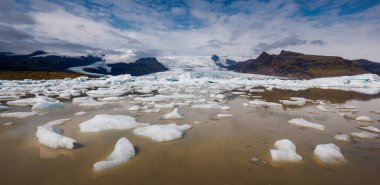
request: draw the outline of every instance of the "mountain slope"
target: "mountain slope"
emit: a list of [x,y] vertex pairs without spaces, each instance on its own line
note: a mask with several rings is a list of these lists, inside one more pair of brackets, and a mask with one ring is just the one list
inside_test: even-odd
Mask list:
[[312,78],[325,77],[341,76],[354,75],[368,73],[372,73],[380,75],[380,64],[366,60],[349,60],[334,56],[326,56],[310,55],[288,51],[281,51],[280,55],[271,55],[265,52],[262,53],[258,58],[236,63],[235,65],[228,66],[227,68],[238,72],[259,74],[276,76],[308,79]]
[[5,52],[0,52],[0,71],[43,71],[58,72],[69,71],[94,76],[111,75],[130,74],[136,76],[159,72],[169,70],[165,67],[154,58],[145,58],[139,59],[134,62],[122,63],[124,62],[108,64],[101,57],[87,56],[82,56],[76,57],[53,55],[47,53],[43,51],[36,51],[31,54],[23,55],[17,55],[13,53]]

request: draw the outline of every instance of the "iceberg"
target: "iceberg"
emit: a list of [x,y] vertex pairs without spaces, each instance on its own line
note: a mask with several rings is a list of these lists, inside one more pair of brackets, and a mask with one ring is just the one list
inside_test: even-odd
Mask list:
[[274,143],[274,147],[275,149],[270,150],[270,153],[273,161],[276,162],[292,162],[301,161],[303,157],[296,153],[296,146],[294,143],[287,139],[281,139],[283,140],[279,140]]
[[357,121],[366,122],[372,122],[372,119],[370,117],[366,116],[359,116],[358,118],[357,116],[355,120]]
[[159,142],[167,142],[179,139],[183,137],[183,132],[191,128],[191,125],[185,124],[180,126],[175,124],[176,123],[170,123],[172,124],[158,125],[152,125],[144,127],[136,128],[133,132],[137,135],[150,138],[154,141]]
[[36,136],[38,139],[39,143],[40,143],[51,148],[63,148],[72,149],[74,148],[74,144],[78,142],[77,141],[68,137],[61,135],[63,134],[57,130],[59,129],[56,129],[51,126],[38,126],[37,129]]
[[301,118],[294,118],[290,120],[287,122],[296,126],[302,127],[306,127],[315,129],[320,130],[325,130],[325,126],[320,124],[310,122],[305,120]]
[[86,121],[79,124],[80,130],[80,131],[85,133],[98,132],[109,130],[120,129],[129,129],[138,127],[142,126],[146,126],[150,124],[144,123],[138,123],[133,117],[122,115],[116,115],[100,114],[98,115],[97,115],[91,119]]
[[178,113],[178,108],[176,108],[171,112],[162,116],[161,115],[161,119],[182,119],[183,117],[182,115]]
[[33,105],[32,110],[33,111],[38,111],[36,112],[43,111],[48,111],[62,109],[65,107],[65,104],[61,102],[51,102],[45,101],[41,101]]
[[377,128],[372,126],[362,126],[358,127],[358,128],[369,131],[377,133],[380,133],[380,129]]
[[93,171],[98,172],[117,166],[127,162],[132,159],[135,155],[136,153],[134,147],[130,141],[127,138],[123,137],[116,142],[114,149],[110,155],[103,161],[96,162],[93,166]]
[[374,139],[379,137],[379,135],[375,133],[368,132],[364,131],[366,132],[362,132],[352,133],[350,134],[351,136],[364,139]]
[[341,162],[345,162],[345,159],[342,153],[341,152],[340,148],[336,145],[332,143],[328,143],[330,144],[321,144],[317,145],[314,151],[314,155],[319,159],[319,161],[325,164],[335,164]]

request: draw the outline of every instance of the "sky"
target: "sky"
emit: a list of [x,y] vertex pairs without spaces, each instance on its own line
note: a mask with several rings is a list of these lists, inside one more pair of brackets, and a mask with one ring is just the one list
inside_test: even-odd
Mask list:
[[287,50],[311,54],[341,56],[348,59],[366,58],[373,61],[380,62],[380,0],[317,0],[313,1],[305,0],[210,0],[206,1],[190,0],[84,0],[0,0],[0,51],[8,51],[18,53],[27,53],[37,50],[42,50],[55,53],[71,55],[100,54],[108,54],[135,55],[139,57],[168,55],[173,56],[209,56],[216,54],[233,58],[255,58],[264,51],[277,55],[282,50]]

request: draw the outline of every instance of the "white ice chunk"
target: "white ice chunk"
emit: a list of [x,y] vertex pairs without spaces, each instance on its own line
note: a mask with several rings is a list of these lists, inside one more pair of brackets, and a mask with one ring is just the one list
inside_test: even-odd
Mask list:
[[313,106],[320,111],[325,112],[329,112],[329,111],[325,106],[321,105],[316,105],[318,106]]
[[88,114],[88,112],[82,111],[78,112],[77,112],[73,115],[78,116],[84,115]]
[[152,113],[156,113],[160,112],[160,108],[153,108],[149,109],[146,109],[141,112]]
[[351,140],[349,136],[350,135],[344,134],[338,134],[334,136],[334,139],[338,141],[349,142],[351,142]]
[[135,151],[134,147],[128,139],[124,137],[123,137],[119,139],[115,145],[113,152],[103,161],[96,162],[93,166],[93,170],[96,172],[102,171],[125,163],[130,160],[135,156]]
[[111,97],[120,96],[126,93],[128,91],[126,91],[122,89],[97,89],[99,90],[94,90],[88,91],[85,93],[91,97],[98,98],[107,97]]
[[170,124],[162,125],[153,125],[134,129],[134,134],[142,136],[147,137],[157,142],[167,142],[182,138],[183,136],[184,131],[185,131],[191,128],[191,125],[186,124],[182,125],[179,126],[174,123]]
[[80,127],[80,131],[85,133],[92,132],[99,132],[108,130],[119,129],[127,129],[136,128],[136,127],[149,125],[150,124],[142,123],[138,123],[133,117],[122,115],[116,115],[101,114],[97,115],[91,119],[81,123],[79,126]]
[[274,147],[275,149],[270,150],[271,156],[273,161],[276,162],[291,162],[300,161],[302,160],[302,156],[301,156],[296,153],[296,145],[291,141],[287,139],[281,139],[283,140],[279,140],[274,143]]
[[328,143],[330,144],[321,144],[317,145],[314,151],[314,155],[323,163],[328,164],[333,164],[341,162],[345,162],[345,159],[342,153],[341,152],[340,148],[336,145],[332,143]]
[[33,104],[32,110],[35,111],[48,111],[52,110],[63,109],[65,106],[65,104],[61,102],[51,102],[45,101],[41,101],[39,102],[34,105]]
[[170,103],[168,104],[155,104],[155,108],[168,109],[173,109],[175,107],[175,103]]
[[225,118],[232,117],[235,115],[231,114],[221,113],[222,114],[217,114],[217,117],[220,118]]
[[286,105],[295,106],[305,106],[306,102],[306,99],[305,98],[297,97],[291,97],[290,100],[279,100],[282,104]]
[[203,109],[221,109],[222,107],[221,105],[214,103],[210,103],[208,104],[200,104],[192,105],[192,108]]
[[51,148],[62,148],[73,149],[74,147],[74,143],[78,142],[77,141],[68,137],[64,136],[59,132],[57,130],[50,126],[38,126],[37,129],[36,136],[38,139],[39,143],[40,143]]
[[24,106],[33,105],[39,102],[54,102],[58,101],[56,99],[44,96],[37,96],[33,98],[17,99],[19,100],[9,101],[6,103],[9,105],[13,105]]
[[91,102],[83,102],[78,104],[79,106],[84,107],[99,107],[109,104],[106,102],[93,101]]
[[54,126],[63,124],[70,120],[71,119],[59,119],[57,120],[50,121],[47,123],[43,125],[45,126]]
[[142,108],[141,107],[137,105],[133,105],[133,106],[128,109],[128,110],[133,111],[138,111]]
[[24,118],[36,115],[38,113],[34,112],[13,112],[9,113],[2,113],[1,112],[0,117],[7,117],[20,118]]
[[358,116],[360,117],[356,117],[356,121],[368,122],[372,122],[372,119],[370,117],[366,116]]
[[9,107],[7,106],[0,105],[0,111],[9,110]]
[[351,133],[350,135],[354,137],[366,139],[375,139],[375,138],[379,137],[379,135],[375,133],[367,132],[358,132],[356,133]]
[[180,113],[179,115],[178,108],[176,108],[171,112],[160,117],[163,119],[182,119],[183,117]]
[[230,110],[230,107],[228,106],[223,106],[222,105],[221,110]]
[[114,102],[122,100],[125,100],[125,97],[107,97],[103,98],[99,98],[100,101],[109,102]]
[[325,130],[325,126],[320,124],[310,122],[301,118],[294,118],[290,120],[289,119],[288,123],[301,127],[306,127],[315,129],[320,130]]
[[377,133],[380,133],[380,129],[377,128],[372,126],[362,126],[358,127],[358,128],[369,131]]
[[256,106],[260,106],[275,107],[283,107],[283,105],[278,103],[271,102],[267,102],[263,100],[257,99],[253,99],[255,100],[249,101],[249,105]]

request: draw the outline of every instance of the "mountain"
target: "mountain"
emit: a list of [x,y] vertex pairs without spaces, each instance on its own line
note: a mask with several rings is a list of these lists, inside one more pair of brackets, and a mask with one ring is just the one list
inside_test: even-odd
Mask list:
[[48,71],[52,72],[69,71],[84,74],[95,76],[109,75],[130,74],[136,76],[159,72],[169,70],[154,58],[143,58],[139,59],[134,62],[125,63],[123,62],[107,64],[102,58],[90,55],[74,57],[70,56],[62,56],[49,54],[43,51],[36,51],[32,53],[24,55],[19,55],[8,52],[0,52],[0,71]]
[[225,67],[230,70],[244,73],[248,73],[268,75],[285,77],[309,79],[314,78],[322,77],[345,76],[368,73],[372,73],[380,75],[380,63],[377,63],[362,59],[356,60],[350,60],[335,56],[327,56],[311,55],[288,51],[283,50],[279,55],[269,54],[264,52],[255,59],[251,59],[244,61]]
[[226,56],[220,57],[217,55],[213,54],[211,58],[215,63],[218,66],[222,68],[228,68],[230,66],[236,65],[237,62],[233,60],[228,59]]

